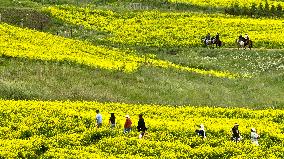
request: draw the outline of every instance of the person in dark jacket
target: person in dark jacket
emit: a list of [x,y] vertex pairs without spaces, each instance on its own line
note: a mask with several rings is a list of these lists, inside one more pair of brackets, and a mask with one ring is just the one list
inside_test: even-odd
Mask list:
[[219,33],[217,33],[215,37],[218,42],[220,39]]
[[236,142],[236,143],[241,140],[241,136],[239,131],[238,128],[239,124],[235,123],[234,127],[232,129],[232,140]]
[[205,39],[207,40],[211,40],[211,36],[209,32],[208,34],[207,34]]
[[203,39],[204,44],[207,45],[209,44],[211,40],[211,36],[209,32],[205,37],[205,39]]
[[244,41],[244,39],[241,33],[238,40],[238,42],[243,41]]
[[248,34],[245,34],[244,39],[245,45],[248,45],[250,39],[249,38]]
[[116,123],[115,122],[115,117],[114,113],[111,113],[111,117],[109,119],[109,123],[111,128],[115,128]]
[[145,125],[144,118],[143,120],[143,116],[141,113],[139,116],[138,127],[137,125],[138,132],[140,132],[139,138],[141,139],[145,134],[145,133],[147,129]]

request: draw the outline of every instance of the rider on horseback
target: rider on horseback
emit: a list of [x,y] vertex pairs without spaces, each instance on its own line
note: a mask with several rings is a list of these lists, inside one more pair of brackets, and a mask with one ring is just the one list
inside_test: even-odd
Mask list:
[[204,39],[203,37],[202,40],[203,43],[204,41],[205,46],[210,46],[211,48],[215,47],[212,45],[216,45],[216,47],[220,47],[222,46],[222,42],[220,41],[220,37],[218,32],[216,35],[217,36],[211,36],[209,32]]
[[207,45],[211,42],[211,38],[210,33],[208,33],[205,38],[206,39],[203,39],[205,45]]
[[216,37],[217,42],[218,41],[220,40],[219,33],[217,33],[215,39]]
[[241,33],[238,40],[238,42],[243,41],[244,38],[243,37]]
[[211,33],[208,33],[205,39],[207,40],[211,40],[211,38],[209,37],[211,37],[210,34]]
[[251,49],[252,47],[252,42],[249,37],[248,34],[245,34],[244,38],[241,33],[239,37],[236,41],[236,42],[238,46],[239,49],[241,47],[245,49],[246,47],[246,46]]
[[249,41],[249,37],[248,34],[245,34],[244,39],[245,44],[247,45]]

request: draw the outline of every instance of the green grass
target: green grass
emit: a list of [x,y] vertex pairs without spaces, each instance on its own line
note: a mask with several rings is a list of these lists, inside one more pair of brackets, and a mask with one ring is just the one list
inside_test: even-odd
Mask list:
[[29,7],[35,8],[39,6],[39,4],[34,2],[30,0],[1,0],[0,3],[0,7],[6,7],[21,8],[28,8],[26,7],[31,8]]
[[[254,73],[253,78],[232,80],[206,76],[169,69],[146,67],[140,68],[137,72],[129,74],[113,71],[95,69],[80,65],[66,62],[56,63],[14,58],[2,57],[0,67],[1,74],[0,97],[6,99],[28,99],[51,100],[83,100],[94,101],[92,100],[133,103],[147,103],[171,105],[187,105],[230,106],[242,106],[255,108],[268,107],[282,107],[284,103],[284,89],[282,81],[284,80],[283,68],[275,69],[276,66],[267,67],[265,71],[253,72],[259,69],[251,69],[248,63],[257,63],[257,59],[262,59],[263,64],[273,61],[271,57],[276,56],[284,56],[280,51],[258,51],[258,58],[252,58],[248,61],[238,60],[234,62],[233,57],[236,57],[244,51],[221,50],[193,49],[186,52],[175,55],[158,55],[162,58],[194,67],[209,69],[213,68],[223,70],[229,68],[235,72],[245,72]],[[246,55],[257,57],[257,51],[245,51]],[[208,54],[213,54],[217,60],[211,61],[204,57]],[[278,65],[283,67],[283,59]],[[239,65],[231,66],[232,62]]]

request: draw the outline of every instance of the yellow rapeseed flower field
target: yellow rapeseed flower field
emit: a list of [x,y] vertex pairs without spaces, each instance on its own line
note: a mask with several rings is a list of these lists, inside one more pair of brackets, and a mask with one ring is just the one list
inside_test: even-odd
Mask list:
[[[237,0],[239,1],[231,0],[170,0],[170,2],[175,3],[188,3],[192,5],[203,6],[212,7],[227,7],[231,5],[236,3],[241,6],[245,6],[247,7],[251,6],[252,3],[258,4],[263,3],[263,5],[265,1],[261,0]],[[271,4],[277,5],[278,4],[284,5],[284,2],[280,0],[267,0],[268,3]]]
[[69,6],[60,6],[56,7],[48,7],[43,9],[55,17],[76,25],[83,26],[88,29],[92,29],[105,32],[110,32],[112,36],[103,39],[116,43],[124,45],[166,47],[189,47],[202,46],[201,39],[205,37],[209,33],[213,36],[220,32],[220,39],[223,41],[224,47],[235,47],[236,40],[240,34],[248,34],[253,42],[253,47],[278,48],[284,48],[284,36],[282,36],[284,25],[281,19],[269,19],[265,18],[261,19],[257,19],[244,17],[238,17],[221,14],[211,14],[187,12],[172,12],[150,11],[137,11],[132,13],[116,12],[108,10],[93,10],[89,8],[81,8]]
[[170,68],[176,69],[182,71],[187,71],[205,75],[211,75],[216,77],[229,78],[248,77],[250,76],[236,74],[225,71],[205,70],[182,66],[166,61],[157,59],[152,55],[139,56],[133,52],[127,52],[114,48],[108,48],[100,46],[96,46],[86,41],[74,40],[45,33],[32,30],[15,27],[5,24],[0,24],[0,54],[13,57],[17,57],[53,61],[68,61],[89,66],[112,70],[120,70],[129,73],[135,71],[144,64],[149,64],[155,67]]
[[[174,106],[150,105],[115,103],[83,102],[59,101],[24,101],[0,100],[0,117],[1,125],[0,156],[6,158],[27,157],[57,157],[68,158],[72,157],[89,158],[97,157],[100,158],[211,158],[283,158],[284,151],[283,146],[284,142],[283,127],[283,121],[284,111],[271,109],[263,110],[254,110],[243,108],[222,108],[214,107]],[[138,139],[138,133],[136,129],[139,113],[144,114],[144,118],[148,129],[146,136],[142,139]],[[237,143],[230,141],[231,131],[234,123],[238,123],[243,140]],[[128,134],[123,134],[123,127],[126,114],[129,114],[133,124],[133,130]],[[259,146],[252,145],[250,141],[250,130],[253,126],[260,135]],[[198,124],[204,124],[207,138],[203,140],[195,134]],[[98,129],[95,124],[96,109],[99,109],[103,117],[103,127]],[[115,112],[117,127],[113,129],[109,128],[108,121],[111,112]]]

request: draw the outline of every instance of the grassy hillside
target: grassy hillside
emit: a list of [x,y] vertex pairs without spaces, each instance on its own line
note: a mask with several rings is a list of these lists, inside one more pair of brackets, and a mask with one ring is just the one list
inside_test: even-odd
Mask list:
[[[68,38],[68,39],[28,30],[23,30],[5,25],[2,26],[1,48],[1,69],[3,73],[1,77],[1,97],[5,99],[78,100],[94,100],[133,103],[148,103],[178,105],[199,105],[260,107],[282,107],[283,103],[282,97],[284,93],[282,84],[283,76],[283,54],[281,50],[272,50],[258,49],[250,51],[223,48],[219,49],[193,48],[182,46],[185,40],[173,40],[176,36],[171,36],[162,30],[161,36],[172,40],[163,42],[158,38],[152,38],[152,43],[147,36],[153,36],[146,32],[146,40],[150,45],[142,42],[132,46],[130,41],[123,39],[128,31],[128,38],[136,41],[140,39],[130,37],[141,35],[126,29],[131,24],[143,28],[144,24],[139,25],[135,19],[156,16],[160,12],[135,12],[130,14],[125,10],[118,12],[106,11],[106,6],[110,6],[116,10],[121,9],[109,2],[104,4],[95,3],[100,10],[80,9],[73,7],[63,7],[63,10],[58,10],[63,16],[68,15],[70,11],[80,14],[84,11],[93,19],[84,21],[80,16],[74,17],[81,19],[80,23],[84,25],[95,24],[91,27],[86,28],[73,24],[69,24],[52,16],[48,16],[48,25],[42,30]],[[216,77],[193,73],[197,70],[222,72],[226,71],[240,75],[247,75],[253,78],[227,79],[220,79]],[[93,24],[92,20],[98,18],[109,19],[106,24],[117,25],[124,17],[124,25],[116,30],[107,30],[111,25],[105,25],[103,20]],[[191,13],[161,13],[160,17],[168,21],[172,19],[161,15],[177,16],[184,21],[189,17],[184,15],[195,15]],[[203,32],[199,32],[190,36],[197,36],[193,41],[193,45],[201,45],[197,39]],[[45,13],[41,13],[41,8],[29,13],[37,17],[41,14],[45,17]],[[118,30],[122,37],[123,43],[119,44],[113,41],[121,40],[114,36]],[[275,42],[271,41],[266,45],[278,45],[280,38],[274,38]],[[57,16],[57,9],[62,7],[51,8],[52,15]],[[261,25],[256,28],[262,28],[267,19],[263,21],[255,19]],[[231,21],[239,21],[237,17],[232,17]],[[179,24],[171,28],[178,31]],[[27,18],[32,25],[35,19]],[[181,39],[190,34],[180,34]],[[157,34],[158,29],[153,29],[152,33]],[[273,24],[281,29],[282,24]],[[41,3],[30,2],[41,7]],[[132,73],[125,73],[116,70],[129,71]],[[94,13],[102,15],[94,18]],[[181,71],[185,69],[193,69],[193,71]],[[155,26],[155,22],[147,26]],[[73,34],[69,36],[72,28]],[[166,28],[163,23],[161,28]],[[221,14],[219,18],[224,18]],[[80,58],[75,57],[80,54]],[[100,62],[96,59],[100,57]],[[163,63],[167,61],[172,63]],[[122,3],[130,3],[126,1]]]
[[[225,8],[231,6],[231,0],[202,1],[188,0],[167,1],[161,0],[125,0],[121,1],[105,0],[1,0],[0,5],[1,20],[0,25],[0,158],[283,158],[284,146],[283,126],[284,87],[283,18],[279,16],[275,17],[263,16],[237,16],[224,14]],[[201,38],[209,32],[213,34],[220,32],[224,44],[223,48],[211,49],[202,46]],[[234,45],[235,40],[240,33],[249,33],[255,47],[251,50],[236,49]],[[143,113],[148,129],[146,136],[138,140],[137,123],[139,113]],[[232,125],[238,122],[243,139],[239,144],[230,141]],[[126,113],[130,115],[133,123],[133,131],[127,135],[122,133]],[[259,146],[252,145],[250,138],[250,130],[253,126],[260,135]],[[96,129],[95,110],[100,109],[103,116],[103,128]],[[202,139],[194,133],[200,123],[205,125],[207,139]],[[108,122],[109,112],[115,112],[117,124],[115,129],[109,129]],[[240,6],[250,6],[261,1],[238,1]],[[268,1],[273,3],[282,5],[283,1]]]
[[[173,56],[169,55],[162,57],[172,61],[179,60],[182,65],[191,64],[191,66],[208,69],[211,68],[223,70],[230,67],[233,72],[248,72],[253,74],[253,78],[230,79],[226,79],[191,73],[178,71],[174,69],[169,69],[149,67],[141,67],[136,72],[130,73],[125,73],[118,71],[111,71],[93,68],[67,62],[46,62],[15,58],[1,57],[1,97],[7,99],[21,99],[62,100],[94,100],[133,103],[151,103],[160,104],[183,105],[187,104],[196,105],[231,106],[262,107],[281,107],[283,104],[283,68],[276,68],[282,64],[273,60],[270,55],[281,56],[280,52],[265,51],[257,52],[259,51],[243,52],[246,56],[241,57],[239,56],[242,51],[237,52],[233,52],[229,50],[220,52],[215,50],[215,58],[205,55],[206,51],[209,54],[214,52],[207,49],[196,49],[191,51],[190,57],[189,54]],[[240,61],[247,62],[246,58],[250,60],[250,65],[241,64]],[[237,63],[235,59],[239,58]],[[259,60],[262,60],[260,66]]]

